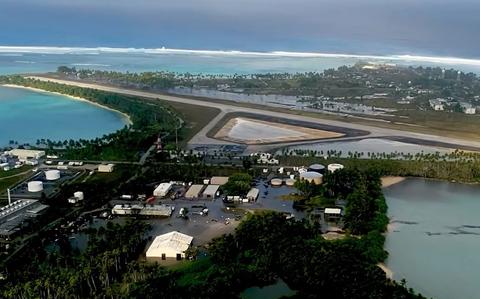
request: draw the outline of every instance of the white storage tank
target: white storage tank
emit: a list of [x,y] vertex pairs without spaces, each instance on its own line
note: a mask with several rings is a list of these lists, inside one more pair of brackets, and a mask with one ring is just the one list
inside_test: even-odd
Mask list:
[[27,187],[28,185],[28,191],[31,192],[39,192],[43,191],[43,182],[39,181],[30,181],[32,182],[28,182]]
[[287,186],[293,186],[295,183],[295,179],[290,178],[285,181]]
[[275,178],[271,180],[271,185],[274,186],[281,186],[283,184],[283,180],[278,178]]
[[311,171],[307,172],[300,174],[300,178],[301,180],[305,180],[311,183],[318,185],[322,184],[323,180],[323,175],[317,172],[316,172]]
[[321,164],[313,164],[309,166],[308,171],[313,172],[315,172],[323,174],[325,173],[325,166]]
[[79,200],[83,200],[84,198],[84,193],[81,191],[76,191],[78,192],[74,192],[74,197]]
[[341,164],[333,163],[334,164],[329,164],[327,168],[329,172],[333,172],[332,173],[338,170],[340,170],[344,168],[345,167]]
[[46,180],[51,181],[57,180],[60,179],[60,171],[58,170],[47,170],[49,171],[45,171],[45,174]]

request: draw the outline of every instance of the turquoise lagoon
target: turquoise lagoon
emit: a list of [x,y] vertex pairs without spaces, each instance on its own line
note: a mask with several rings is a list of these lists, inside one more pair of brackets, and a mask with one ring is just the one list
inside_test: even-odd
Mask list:
[[64,96],[43,92],[39,92],[23,89],[0,86],[0,147],[8,145],[11,140],[16,141],[20,144],[26,143],[35,144],[37,139],[48,139],[56,141],[70,139],[92,139],[115,131],[127,125],[128,121],[122,114],[84,101],[80,101]]

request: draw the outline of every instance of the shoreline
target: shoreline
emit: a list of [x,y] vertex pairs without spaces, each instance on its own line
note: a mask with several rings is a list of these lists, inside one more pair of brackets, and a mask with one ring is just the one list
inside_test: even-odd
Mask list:
[[385,176],[381,178],[382,188],[387,188],[394,185],[402,182],[406,179],[405,177],[395,176]]
[[98,107],[104,109],[114,112],[120,115],[121,115],[122,121],[126,123],[125,124],[129,126],[133,125],[133,123],[130,116],[127,114],[121,111],[83,98],[70,95],[57,92],[54,92],[41,89],[37,88],[19,85],[13,84],[4,84],[0,86],[2,86],[12,88],[24,89],[37,92],[46,93],[62,96],[66,97],[72,100],[81,101]]

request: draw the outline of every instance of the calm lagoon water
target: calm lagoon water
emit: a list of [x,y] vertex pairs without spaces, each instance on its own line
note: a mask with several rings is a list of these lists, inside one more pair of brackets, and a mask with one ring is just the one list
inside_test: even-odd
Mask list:
[[391,232],[387,235],[386,250],[390,253],[386,264],[394,273],[394,278],[398,280],[405,278],[408,285],[425,296],[443,299],[457,298],[468,299],[479,299],[480,287],[479,281],[480,275],[480,186],[465,185],[452,183],[419,179],[408,179],[403,182],[384,189],[389,209],[389,215],[392,221]]
[[68,97],[16,88],[0,86],[0,146],[6,146],[12,140],[22,143],[35,143],[37,139],[63,140],[68,139],[89,139],[99,137],[105,134],[114,132],[127,124],[126,120],[121,114],[85,102],[74,100]]

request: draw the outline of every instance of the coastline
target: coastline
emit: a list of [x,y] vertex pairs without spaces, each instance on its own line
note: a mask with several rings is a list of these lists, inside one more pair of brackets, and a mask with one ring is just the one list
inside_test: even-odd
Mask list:
[[386,176],[381,178],[382,188],[386,188],[394,185],[404,181],[406,179],[405,177],[395,176]]
[[72,96],[67,94],[63,94],[58,92],[53,92],[37,88],[24,86],[20,85],[10,84],[3,84],[2,86],[6,87],[24,89],[32,91],[46,93],[63,96],[69,98],[73,100],[85,102],[103,109],[109,110],[121,115],[122,119],[125,123],[125,124],[130,126],[133,125],[131,118],[128,114],[107,106],[88,100],[84,98]]

